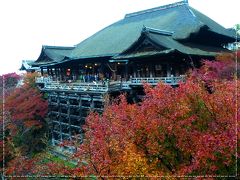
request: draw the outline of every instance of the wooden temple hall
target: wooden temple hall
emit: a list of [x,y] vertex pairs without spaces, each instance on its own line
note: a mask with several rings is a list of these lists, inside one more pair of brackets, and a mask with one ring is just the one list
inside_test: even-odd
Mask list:
[[222,47],[235,41],[235,34],[220,25],[190,6],[187,1],[183,1],[167,5],[128,14],[122,19],[112,24],[76,45],[72,47],[48,46],[42,46],[41,54],[32,66],[40,67],[42,76],[36,79],[37,83],[42,84],[42,90],[48,93],[49,107],[49,116],[52,129],[51,131],[53,144],[57,144],[64,140],[76,138],[81,139],[81,135],[82,131],[81,126],[84,122],[86,117],[90,111],[102,112],[106,95],[115,96],[121,92],[127,92],[134,103],[142,94],[142,86],[144,82],[155,85],[159,82],[174,86],[178,85],[179,82],[184,82],[186,73],[190,68],[200,67],[200,59],[213,59],[217,54],[230,51]]

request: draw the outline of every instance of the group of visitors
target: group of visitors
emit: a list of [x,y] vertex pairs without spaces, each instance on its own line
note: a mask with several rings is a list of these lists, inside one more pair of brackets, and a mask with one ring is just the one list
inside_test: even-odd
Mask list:
[[98,82],[102,82],[102,84],[104,84],[108,81],[109,81],[108,75],[104,75],[100,73],[98,74],[81,74],[79,77],[80,82],[89,83],[93,83],[93,82],[97,83]]
[[98,74],[92,75],[94,74],[88,74],[84,75],[80,75],[79,80],[82,82],[91,82],[96,81],[94,82],[100,81],[100,78]]

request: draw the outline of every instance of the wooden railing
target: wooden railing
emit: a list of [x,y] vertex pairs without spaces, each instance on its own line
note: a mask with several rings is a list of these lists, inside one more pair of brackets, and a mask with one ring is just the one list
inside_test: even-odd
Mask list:
[[82,91],[92,91],[103,92],[112,91],[116,91],[121,89],[121,82],[110,82],[105,84],[101,83],[67,83],[49,82],[50,83],[46,83],[44,89],[47,90],[56,89],[61,90],[65,90]]
[[152,85],[156,85],[160,82],[165,83],[163,84],[176,85],[180,83],[180,82],[184,82],[185,80],[185,76],[181,75],[183,76],[179,76],[161,77],[139,78],[131,78],[131,85],[142,85],[143,83],[147,83]]
[[156,85],[160,82],[171,85],[176,85],[180,83],[185,81],[185,76],[181,76],[175,77],[176,76],[173,76],[169,77],[160,77],[136,78],[132,78],[128,81],[109,81],[102,83],[104,82],[93,82],[89,83],[85,82],[79,82],[63,83],[55,81],[53,81],[49,78],[36,78],[36,82],[39,83],[43,83],[45,84],[44,89],[47,90],[63,90],[84,91],[95,91],[100,92],[115,91],[131,89],[132,86],[141,86],[145,83],[147,83],[151,85]]
[[47,83],[52,82],[52,81],[51,77],[36,77],[35,80],[36,83],[43,83],[43,84]]

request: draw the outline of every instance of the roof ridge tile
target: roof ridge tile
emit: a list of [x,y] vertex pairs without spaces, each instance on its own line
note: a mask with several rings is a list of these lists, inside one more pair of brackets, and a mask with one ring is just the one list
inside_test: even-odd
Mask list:
[[130,13],[125,15],[125,19],[126,18],[132,17],[144,14],[153,12],[157,11],[162,10],[173,8],[184,5],[188,5],[188,1],[184,0],[183,1],[177,2],[174,3],[161,6],[149,9],[136,12]]

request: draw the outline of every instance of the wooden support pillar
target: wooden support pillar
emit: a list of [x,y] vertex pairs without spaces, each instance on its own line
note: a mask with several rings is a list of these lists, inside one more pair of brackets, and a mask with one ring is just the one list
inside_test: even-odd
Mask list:
[[126,61],[125,66],[125,78],[127,82],[129,78],[128,67],[129,69],[128,64]]
[[117,71],[117,64],[115,63],[113,63],[114,68],[113,69],[113,80],[116,81],[117,79],[117,73],[116,75]]
[[58,68],[54,68],[54,72],[56,79],[57,82],[59,80],[58,75]]
[[78,65],[77,65],[75,70],[75,74],[76,78],[75,80],[79,80],[79,72]]
[[59,81],[61,81],[61,72],[59,67],[58,69],[58,73]]
[[133,77],[136,78],[137,76],[137,69],[135,64],[133,64]]
[[93,96],[91,96],[91,100],[90,109],[93,110],[95,106],[95,104],[93,100]]
[[55,69],[56,73],[56,76],[58,81],[60,81],[60,75],[59,68],[57,68]]
[[71,134],[71,120],[70,116],[71,114],[70,103],[69,94],[67,97],[67,110],[68,122],[68,126],[69,130],[68,128],[69,132],[68,130],[69,134],[69,139],[70,137],[69,141],[70,140],[72,139]]
[[79,114],[79,117],[82,118],[82,99],[80,94],[79,97],[78,101],[79,105],[78,103]]
[[64,81],[64,72],[63,68],[60,68],[60,81]]
[[54,123],[52,122],[53,120],[51,112],[53,110],[50,108],[52,103],[52,99],[50,95],[48,98],[48,105],[49,103],[48,107],[49,105],[48,112],[48,118],[51,120],[49,122],[50,126],[49,130],[49,134],[51,134],[52,140],[52,145],[55,145],[54,138],[53,127],[54,129]]
[[53,71],[51,67],[50,72],[50,73],[53,78]]
[[43,73],[43,68],[41,66],[41,76],[45,75]]
[[61,113],[60,98],[59,92],[57,95],[58,112],[58,120],[59,124],[60,136],[60,140],[62,143],[63,137],[62,132],[62,128]]
[[71,68],[71,72],[72,80],[75,81],[76,81],[77,78],[76,73],[76,69],[75,68]]
[[167,77],[170,77],[171,75],[171,66],[168,62],[167,67]]
[[57,80],[56,73],[56,68],[55,68],[51,70],[53,71],[52,72],[55,80]]
[[155,77],[154,66],[153,62],[152,64],[151,62],[149,69],[150,73],[150,77]]
[[47,70],[47,74],[50,75],[50,71],[48,67]]

